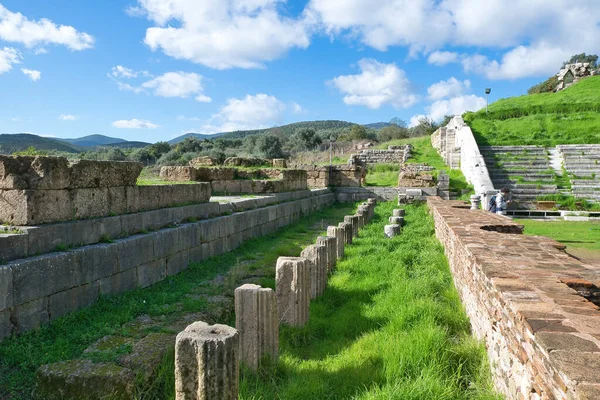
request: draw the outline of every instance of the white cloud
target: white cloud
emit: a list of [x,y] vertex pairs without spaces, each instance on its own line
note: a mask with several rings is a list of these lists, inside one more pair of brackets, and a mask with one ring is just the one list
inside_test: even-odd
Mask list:
[[459,57],[458,53],[446,51],[433,51],[428,57],[427,63],[439,66],[443,66],[447,64],[453,63],[458,61],[458,57]]
[[432,100],[438,100],[442,99],[446,97],[452,97],[457,96],[462,94],[470,89],[471,83],[468,79],[462,82],[453,77],[452,77],[446,81],[441,81],[437,83],[431,85],[428,89],[429,98]]
[[[597,39],[600,35],[600,2],[591,0],[485,0],[413,0],[409,1],[385,0],[370,2],[362,0],[311,0],[307,12],[333,37],[344,36],[359,40],[366,45],[382,51],[392,46],[407,46],[412,56],[422,52],[435,51],[427,57],[430,64],[441,65],[462,60],[465,70],[483,75],[490,79],[514,79],[537,76],[546,76],[556,73],[562,62],[573,54],[584,52],[593,54],[599,51]],[[438,51],[443,47],[477,48],[491,48],[501,53],[498,60],[491,60],[480,55],[460,56],[450,51]]]
[[156,26],[147,29],[144,41],[153,51],[160,49],[167,55],[177,59],[184,59],[216,69],[262,67],[263,63],[280,57],[292,48],[306,48],[310,43],[307,24],[301,19],[295,19],[280,15],[277,9],[286,1],[282,0],[202,0],[138,0],[139,7],[129,8],[128,14],[138,15],[143,12]]
[[57,118],[64,121],[74,121],[78,119],[76,116],[69,114],[62,114]]
[[40,71],[23,68],[21,68],[21,71],[33,81],[38,81],[41,77],[41,73]]
[[419,125],[421,120],[424,119],[428,118],[428,116],[423,114],[419,114],[410,118],[410,120],[408,125],[409,129],[410,127],[414,127]]
[[345,95],[343,99],[346,104],[351,105],[362,105],[372,109],[377,109],[386,104],[390,104],[396,108],[407,108],[418,102],[418,97],[412,93],[409,81],[404,71],[400,69],[394,64],[384,64],[371,59],[363,59],[358,62],[361,73],[356,75],[352,75],[338,76],[329,82]]
[[159,125],[154,124],[146,120],[132,119],[130,120],[118,120],[113,122],[112,125],[113,127],[123,129],[155,129],[159,127]]
[[184,115],[180,115],[176,117],[176,120],[181,121],[200,121],[200,118],[196,117],[185,117]]
[[9,42],[21,43],[29,48],[41,45],[52,44],[63,45],[74,51],[78,51],[92,48],[94,43],[94,38],[90,35],[84,32],[80,32],[71,26],[63,25],[57,25],[44,17],[38,21],[31,20],[17,12],[12,12],[0,4],[0,39]]
[[21,59],[22,59],[21,55],[17,49],[8,47],[3,47],[5,48],[0,48],[0,75],[11,70],[14,64],[19,64]]
[[201,102],[211,102],[213,99],[203,94],[202,76],[196,73],[176,72],[169,72],[147,81],[138,86],[134,86],[128,83],[121,82],[120,78],[128,79],[135,78],[139,76],[151,76],[147,71],[136,71],[121,66],[114,67],[108,77],[116,81],[120,90],[138,93],[149,91],[156,96],[163,97],[172,97],[187,98],[194,96],[196,101]]
[[445,100],[440,100],[436,101],[425,109],[428,111],[428,117],[435,121],[440,121],[445,115],[459,115],[467,111],[477,111],[486,106],[486,101],[484,98],[473,95],[461,95],[463,96],[458,96]]
[[258,94],[254,96],[248,95],[243,99],[229,99],[217,114],[213,115],[209,123],[203,126],[201,130],[206,133],[211,133],[240,130],[259,129],[266,128],[281,123],[286,108],[285,104],[275,97],[264,94]]
[[292,108],[292,112],[295,114],[301,114],[306,112],[306,110],[299,104],[295,102],[292,102],[291,104]]

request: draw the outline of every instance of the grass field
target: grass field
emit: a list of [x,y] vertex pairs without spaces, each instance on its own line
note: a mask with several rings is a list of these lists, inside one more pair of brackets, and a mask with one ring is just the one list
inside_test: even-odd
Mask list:
[[367,174],[365,180],[365,186],[394,187],[398,186],[398,178],[400,170],[400,164],[374,164],[368,166],[367,170]]
[[502,99],[497,101],[490,105],[488,114],[483,110],[473,113],[466,113],[464,119],[471,127],[480,145],[533,145],[554,146],[558,144],[587,144],[600,143],[600,76],[588,78],[565,90],[557,93],[545,93]]
[[490,376],[483,346],[470,336],[469,324],[455,289],[442,247],[434,235],[433,222],[425,206],[407,206],[406,225],[402,234],[390,240],[383,237],[383,228],[394,206],[391,202],[377,206],[374,220],[346,250],[346,257],[339,262],[324,295],[311,303],[310,323],[304,328],[282,327],[280,337],[280,361],[275,365],[266,366],[257,375],[245,370],[241,383],[241,400],[272,399],[301,400],[308,399],[499,399],[490,388]]
[[516,221],[525,226],[525,234],[533,235],[546,236],[556,240],[570,247],[587,249],[600,252],[600,222],[593,221],[591,222],[565,221],[547,221],[520,219]]
[[[247,274],[259,275],[263,273],[270,278],[262,278],[258,283],[264,286],[274,286],[274,266],[278,256],[297,256],[306,245],[314,243],[315,238],[326,230],[327,226],[342,221],[344,216],[354,214],[355,204],[339,204],[313,214],[273,234],[247,242],[234,251],[191,266],[186,270],[148,288],[135,290],[121,295],[101,299],[94,305],[56,320],[41,328],[0,342],[0,399],[29,399],[35,382],[35,372],[40,365],[81,357],[84,350],[98,339],[108,335],[132,336],[140,334],[123,328],[124,324],[144,314],[160,320],[166,325],[187,313],[205,311],[210,306],[204,298],[196,298],[201,284],[220,274],[228,273],[225,288],[215,287],[217,291],[233,290],[237,278],[241,279]],[[166,360],[161,377],[152,388],[138,386],[137,391],[139,399],[165,399],[172,398],[174,376],[172,363]],[[115,359],[132,349],[123,348],[123,353],[113,353]],[[233,319],[222,323],[233,324]],[[110,358],[104,361],[114,361]]]

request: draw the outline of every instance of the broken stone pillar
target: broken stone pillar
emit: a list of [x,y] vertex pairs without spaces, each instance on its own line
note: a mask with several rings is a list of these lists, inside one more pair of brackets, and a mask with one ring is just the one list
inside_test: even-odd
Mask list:
[[175,387],[177,400],[203,400],[216,399],[233,400],[238,398],[239,379],[238,342],[238,333],[234,328],[221,324],[210,325],[200,321],[192,324],[177,335],[175,347]]
[[392,225],[385,225],[384,229],[384,233],[386,237],[391,238],[395,236],[400,234],[401,230],[401,229],[400,225],[394,224],[390,224]]
[[336,238],[336,258],[339,259],[344,256],[344,243],[345,239],[343,230],[341,228],[333,226],[329,226],[327,230],[327,236]]
[[352,228],[352,236],[355,237],[357,236],[358,230],[358,222],[356,217],[354,216],[345,216],[344,219],[344,223],[350,224]]
[[404,217],[405,215],[405,210],[403,209],[394,209],[392,215],[396,217]]
[[336,240],[334,237],[330,237],[318,236],[315,244],[326,246],[327,250],[327,269],[328,273],[332,271],[335,265],[337,259]]
[[391,216],[393,217],[389,217],[389,223],[392,224],[396,224],[402,226],[405,218],[401,217]]
[[266,356],[275,362],[278,357],[279,335],[279,322],[277,308],[277,300],[275,292],[271,289],[252,284],[245,284],[235,289],[235,304],[236,326],[239,336],[239,355],[240,361],[255,371],[258,369],[260,361]]
[[338,224],[338,226],[343,229],[344,233],[344,240],[345,244],[351,244],[352,242],[352,224],[350,223],[343,222]]
[[291,326],[299,327],[305,325],[308,321],[309,317],[310,297],[310,263],[306,258],[290,257],[279,257],[276,266],[276,291],[278,307],[279,321],[286,323]]
[[355,215],[358,217],[358,226],[359,230],[363,228],[365,224],[365,211],[359,208],[356,213]]
[[472,195],[470,196],[471,208],[469,209],[473,210],[477,210],[480,209],[481,201],[481,197],[478,195]]
[[327,283],[327,247],[322,245],[309,245],[301,253],[301,257],[308,259],[311,263],[311,272],[310,274],[311,300],[323,294]]

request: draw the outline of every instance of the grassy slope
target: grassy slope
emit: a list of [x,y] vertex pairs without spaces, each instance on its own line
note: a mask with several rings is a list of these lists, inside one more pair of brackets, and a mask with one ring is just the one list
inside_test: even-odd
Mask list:
[[453,283],[443,249],[434,234],[433,222],[425,206],[407,206],[406,225],[402,234],[390,240],[383,237],[383,228],[394,206],[391,202],[377,206],[374,220],[346,250],[346,258],[339,262],[324,295],[311,303],[310,323],[304,328],[282,327],[280,338],[280,360],[277,366],[267,367],[257,375],[246,371],[241,382],[241,399],[431,399],[498,399],[491,390],[484,348],[469,335],[469,325]]
[[519,220],[517,221],[525,226],[525,234],[545,236],[552,238],[570,247],[592,250],[600,252],[600,222],[548,221],[526,220]]
[[[454,191],[471,188],[460,170],[450,169],[444,162],[444,161],[431,144],[431,136],[424,136],[406,139],[396,140],[380,144],[375,148],[382,149],[386,149],[390,145],[398,145],[411,144],[413,147],[412,157],[406,162],[411,163],[426,163],[432,166],[438,170],[446,171],[450,177],[450,189]],[[368,174],[366,179],[367,185],[374,186],[387,186],[382,183],[391,182],[390,172],[385,167],[382,167],[379,175],[375,170],[375,173],[370,178]],[[396,176],[393,186],[397,186],[397,173]]]
[[538,145],[553,146],[559,144],[583,144],[600,143],[600,76],[588,78],[565,90],[557,93],[546,93],[502,99],[490,105],[488,116],[484,110],[474,113],[466,113],[465,118],[466,122],[470,125],[479,143],[483,145]]
[[[125,329],[121,326],[141,315],[149,315],[153,318],[163,320],[165,325],[186,313],[206,311],[209,306],[205,299],[191,299],[186,295],[195,293],[202,288],[200,284],[228,271],[232,271],[226,281],[226,290],[233,290],[236,278],[240,278],[250,271],[255,274],[262,270],[274,277],[275,260],[280,256],[298,256],[305,246],[314,242],[327,226],[343,220],[343,216],[354,213],[355,204],[344,204],[330,207],[265,237],[249,241],[234,251],[191,266],[180,274],[168,278],[148,288],[131,291],[124,294],[102,299],[92,306],[58,319],[41,328],[0,342],[0,399],[11,398],[30,398],[35,381],[35,371],[41,365],[80,357],[87,347],[103,336],[115,334],[129,336],[137,334]],[[173,385],[172,363],[168,364],[164,381],[157,383],[154,390],[159,392]],[[274,286],[274,279],[263,279],[258,282],[264,286]],[[163,395],[146,395],[139,398],[170,398]],[[222,287],[215,287],[219,294],[224,291]],[[235,321],[220,321],[229,324]]]

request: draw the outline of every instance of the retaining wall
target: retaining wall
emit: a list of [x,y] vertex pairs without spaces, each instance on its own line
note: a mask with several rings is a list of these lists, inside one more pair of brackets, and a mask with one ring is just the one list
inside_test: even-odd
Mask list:
[[355,165],[347,165],[321,166],[299,164],[301,165],[295,165],[294,168],[305,170],[307,174],[307,184],[309,188],[324,188],[333,186],[336,187],[362,187],[366,175],[366,171],[363,167]]
[[472,131],[460,116],[456,116],[449,121],[446,127],[442,127],[432,134],[431,141],[434,148],[436,148],[445,161],[451,168],[460,169],[469,183],[473,185],[476,194],[482,196],[483,204],[487,204],[487,196],[496,193],[492,182],[484,159],[480,152]]
[[34,157],[22,156],[16,157],[0,156],[0,222],[21,226],[26,225],[34,225],[136,212],[144,210],[151,210],[183,204],[208,202],[210,198],[210,184],[142,186],[136,186],[136,180],[142,168],[140,163],[91,161],[84,160],[71,164],[64,157]]
[[506,218],[481,210],[470,210],[463,202],[442,200],[436,197],[429,197],[428,203],[435,220],[436,234],[444,246],[456,286],[468,314],[474,335],[485,342],[493,376],[495,387],[509,399],[600,399],[600,309],[581,295],[595,291],[600,281],[598,268],[583,264],[563,251],[565,246],[548,238],[522,235],[523,227]]
[[[0,338],[34,329],[46,322],[96,302],[99,295],[109,295],[123,292],[138,287],[146,287],[181,271],[191,262],[199,262],[211,257],[233,250],[246,240],[271,233],[303,216],[332,204],[335,200],[335,195],[326,190],[294,192],[288,195],[288,202],[176,226],[144,234],[138,234],[104,243],[80,247],[71,250],[14,260],[0,266]],[[212,214],[218,206],[219,212],[229,212],[237,210],[234,205],[227,206],[219,205],[204,208],[168,209],[152,213],[143,213],[131,222],[132,229],[140,229],[134,225],[155,226],[184,215]],[[82,225],[57,226],[56,229],[69,231],[78,240],[78,233],[90,228],[89,221],[81,221]],[[120,225],[117,219],[95,221],[101,226]],[[260,206],[260,201],[248,198],[242,207]],[[40,230],[47,244],[51,241],[52,230]],[[92,223],[90,236],[99,234]],[[120,223],[123,230],[123,222],[132,216],[121,216]]]
[[394,164],[404,163],[411,155],[411,150],[412,146],[410,144],[403,146],[391,146],[387,150],[369,149],[362,150],[360,153],[351,155],[348,163],[352,165],[361,165],[365,166],[371,164],[389,163]]
[[398,188],[390,187],[339,187],[334,189],[337,201],[342,202],[348,202],[363,201],[372,198],[376,198],[381,201],[398,201]]

